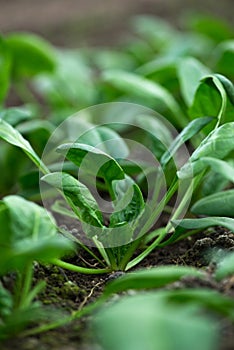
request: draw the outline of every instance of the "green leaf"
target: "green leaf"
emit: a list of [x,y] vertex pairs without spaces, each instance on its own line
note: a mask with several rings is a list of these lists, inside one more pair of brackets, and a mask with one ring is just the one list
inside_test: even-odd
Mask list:
[[114,158],[113,158],[106,153],[102,151],[97,148],[87,145],[78,143],[63,144],[57,148],[58,153],[65,155],[67,159],[71,161],[79,167],[81,166],[83,170],[92,175],[103,177],[110,185],[113,180],[119,180],[124,179],[124,174],[123,170]]
[[185,142],[189,140],[194,136],[199,133],[200,129],[201,130],[213,120],[213,118],[211,117],[202,117],[204,118],[199,118],[194,120],[190,122],[174,140],[171,144],[169,148],[163,155],[160,161],[161,165],[164,166],[167,164],[176,152]]
[[16,195],[5,197],[0,204],[0,225],[2,229],[0,239],[0,275],[5,274],[7,272],[16,270],[23,270],[25,266],[36,260],[39,261],[49,262],[53,258],[57,258],[63,255],[73,247],[72,243],[68,240],[61,236],[57,235],[56,223],[45,209]]
[[209,37],[216,42],[219,42],[233,37],[233,30],[231,26],[226,22],[220,18],[208,15],[200,14],[191,15],[188,19],[189,28],[200,33],[205,35]]
[[[187,231],[196,229],[197,230],[201,230],[210,227],[217,226],[221,226],[226,228],[234,232],[234,219],[225,217],[207,217],[205,218],[193,219],[173,220],[172,223],[176,228],[176,232],[174,238],[178,239],[180,235],[181,235]],[[175,239],[172,240],[175,241]]]
[[234,104],[234,86],[232,82],[224,76],[220,74],[215,74],[215,76],[219,79],[223,86],[231,103],[232,103],[233,106]]
[[139,96],[147,99],[152,98],[166,106],[171,113],[173,117],[173,123],[180,127],[185,125],[187,121],[179,105],[172,95],[165,88],[160,85],[145,78],[143,78],[135,74],[121,71],[114,70],[110,70],[103,73],[103,80],[111,84],[118,89],[124,92]]
[[90,192],[88,188],[73,177],[69,174],[57,172],[43,176],[41,180],[46,182],[62,192],[71,207],[80,220],[94,226],[101,227],[103,226],[102,221],[103,221],[101,212],[99,210],[98,205],[96,201]]
[[215,279],[219,281],[229,276],[234,274],[234,253],[230,253],[225,257],[218,263],[217,268],[215,274]]
[[25,33],[14,33],[6,36],[5,40],[8,48],[12,56],[12,74],[14,78],[30,77],[42,72],[51,72],[55,69],[56,61],[56,57],[55,52],[51,46],[43,39],[33,34]]
[[95,147],[108,154],[112,157],[116,159],[121,158],[126,158],[129,152],[126,144],[122,138],[113,130],[107,127],[90,125],[90,129],[77,139],[75,142],[89,145]]
[[233,65],[234,55],[234,40],[229,40],[221,43],[217,46],[213,54],[215,61],[215,71],[221,72],[221,73],[226,75],[229,77],[234,77],[234,69]]
[[10,85],[10,76],[11,62],[11,58],[10,53],[6,44],[5,40],[0,36],[0,102],[4,101],[7,95]]
[[9,124],[3,120],[1,118],[0,121],[0,138],[4,139],[7,142],[22,149],[27,155],[36,165],[43,173],[47,173],[48,171],[47,167],[45,166],[37,155],[32,148],[29,142],[25,139],[23,137],[18,131]]
[[189,177],[192,175],[196,175],[208,166],[212,166],[212,162],[209,161],[210,158],[221,159],[225,158],[230,153],[234,150],[234,122],[230,122],[225,124],[214,130],[202,141],[199,147],[195,150],[190,158],[189,162],[182,167],[178,173],[179,178],[184,178]]
[[13,126],[17,125],[18,124],[23,121],[30,119],[33,117],[32,111],[26,107],[13,107],[5,109],[1,111],[0,112],[0,121],[1,119]]
[[124,180],[116,181],[113,182],[113,189],[115,193],[116,197],[114,204],[114,211],[110,217],[110,227],[115,227],[115,225],[126,223],[131,223],[136,220],[144,208],[144,200],[140,189],[134,181],[130,178],[126,176]]
[[182,94],[185,101],[187,105],[188,106],[192,105],[192,103],[194,99],[195,93],[200,83],[200,81],[204,76],[209,74],[210,72],[211,71],[196,59],[192,57],[186,57],[181,59],[180,60],[178,64],[178,75]]
[[105,295],[109,295],[113,293],[116,293],[131,289],[145,289],[160,288],[170,283],[172,283],[186,276],[193,276],[202,277],[203,273],[193,268],[180,266],[163,266],[154,268],[147,270],[146,269],[135,272],[129,273],[115,280],[106,286],[104,293]]
[[[212,194],[203,198],[199,200],[192,206],[191,211],[195,214],[199,215],[216,216],[221,216],[230,217],[234,218],[234,190],[229,190],[225,191]],[[233,183],[234,181],[234,175],[233,177]]]
[[126,296],[114,303],[102,308],[95,317],[93,323],[93,329],[101,344],[102,350],[143,350],[141,349],[153,350],[157,349],[164,350],[197,350],[198,348],[202,350],[218,350],[218,330],[216,324],[209,319],[201,315],[201,308],[197,305],[177,305],[172,303],[168,303],[165,297],[156,293],[143,293],[145,294]]
[[210,116],[217,117],[219,123],[225,116],[226,109],[227,103],[227,95],[225,89],[220,81],[217,76],[213,75],[209,75],[202,79],[202,80],[196,91],[193,102],[189,110],[189,114],[193,119],[204,116]]

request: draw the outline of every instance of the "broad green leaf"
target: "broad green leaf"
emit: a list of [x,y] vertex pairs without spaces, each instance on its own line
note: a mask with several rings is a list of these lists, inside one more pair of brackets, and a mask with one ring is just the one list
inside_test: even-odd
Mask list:
[[180,127],[186,125],[186,119],[179,105],[172,95],[165,88],[160,85],[145,78],[143,78],[135,74],[121,71],[114,70],[110,70],[103,73],[103,80],[111,84],[118,89],[126,93],[130,93],[131,95],[135,95],[147,98],[147,99],[152,98],[166,106],[171,113],[173,117],[173,123]]
[[194,119],[200,117],[206,116],[210,116],[217,117],[219,124],[222,118],[224,120],[227,104],[227,95],[225,89],[220,81],[217,76],[213,75],[208,75],[201,80],[201,82],[196,91],[193,102],[189,110],[190,116]]
[[[215,216],[219,216],[230,217],[234,218],[234,190],[226,190],[228,191],[219,192],[205,197],[199,200],[192,206],[191,211],[195,214],[200,215]],[[233,177],[233,183],[234,181],[234,175]]]
[[[199,147],[195,150],[190,158],[189,163],[187,163],[182,167],[178,173],[179,178],[185,178],[191,176],[191,174],[196,175],[205,168],[209,165],[211,166],[212,162],[209,161],[209,158],[223,159],[230,153],[234,150],[234,122],[230,122],[223,125],[216,129],[207,136],[201,143]],[[208,157],[208,160],[204,159]],[[202,158],[204,160],[202,163]]]
[[126,223],[130,223],[136,220],[144,208],[144,200],[140,189],[134,181],[130,177],[125,177],[125,180],[113,181],[113,189],[115,193],[116,197],[114,204],[114,211],[110,217],[110,227],[115,227],[115,225]]
[[83,170],[92,175],[99,176],[103,178],[110,184],[114,180],[119,180],[124,179],[124,173],[122,169],[115,159],[110,156],[106,153],[102,151],[97,148],[84,144],[76,143],[70,144],[63,144],[57,148],[58,153],[65,155],[67,159],[71,161]]
[[71,207],[80,220],[87,223],[98,227],[102,227],[102,221],[103,221],[101,212],[99,210],[98,205],[96,201],[92,195],[89,190],[85,185],[81,183],[69,174],[58,172],[48,174],[43,176],[41,180],[44,181],[62,192]]
[[0,137],[9,143],[22,149],[43,173],[47,173],[48,171],[47,167],[45,166],[37,155],[32,148],[29,142],[14,128],[9,124],[3,120],[0,119]]
[[43,39],[33,34],[25,33],[11,33],[6,36],[5,40],[12,57],[12,73],[14,78],[30,77],[42,72],[51,72],[55,69],[56,63],[56,57],[54,49]]
[[0,35],[0,102],[4,101],[7,95],[10,85],[10,78],[11,60],[11,56],[5,41]]
[[213,16],[202,14],[194,14],[196,15],[189,16],[188,19],[188,24],[189,28],[196,31],[209,37],[216,42],[220,42],[227,39],[232,38],[234,33],[232,28],[228,23],[221,19]]
[[234,104],[234,86],[232,82],[224,76],[220,74],[215,74],[215,75],[221,82],[226,92],[228,97],[229,97],[230,102],[231,102],[233,106]]
[[234,220],[233,218],[223,217],[207,217],[205,218],[193,219],[173,220],[172,223],[176,228],[176,232],[174,237],[175,239],[176,236],[176,240],[180,235],[189,230],[201,230],[209,227],[218,226],[222,226],[234,232]]
[[97,102],[97,94],[98,92],[92,70],[89,68],[87,57],[82,56],[81,50],[68,49],[56,50],[56,69],[53,74],[47,73],[41,74],[36,77],[33,82],[36,89],[50,106],[53,111],[53,116],[56,121],[63,121],[65,116],[68,116],[76,112],[81,109],[94,104]]
[[13,126],[14,126],[21,122],[32,118],[33,115],[31,110],[26,107],[11,107],[13,108],[8,108],[1,111],[0,112],[0,121],[1,119],[3,120]]
[[223,316],[228,316],[233,322],[234,318],[234,302],[232,298],[210,289],[190,288],[191,289],[170,290],[172,291],[162,292],[163,296],[164,294],[168,299],[168,301],[179,303],[183,305],[185,304],[194,303],[198,304],[213,312],[214,311]]
[[167,164],[176,152],[185,142],[189,140],[213,120],[213,118],[211,117],[202,117],[204,118],[199,118],[194,120],[190,122],[174,140],[171,144],[169,148],[163,155],[160,161],[163,167]]
[[9,271],[24,269],[26,265],[33,262],[34,260],[48,262],[53,258],[59,258],[72,248],[72,244],[69,240],[57,235],[57,231],[55,222],[48,212],[43,208],[16,195],[5,197],[0,204],[0,224],[1,228],[0,245],[0,274],[3,274]]
[[216,324],[211,321],[208,317],[201,316],[201,308],[198,303],[196,304],[177,305],[172,303],[168,303],[165,296],[154,293],[145,293],[143,294],[126,296],[114,303],[102,308],[95,317],[93,323],[93,329],[100,343],[103,350],[143,350],[141,349],[153,350],[157,349],[164,350],[197,350],[198,348],[202,350],[218,350],[218,330]]
[[90,130],[81,135],[76,141],[77,143],[81,143],[89,145],[95,147],[108,154],[112,157],[116,159],[121,158],[126,158],[128,154],[128,148],[126,144],[122,138],[113,130],[107,127],[103,126],[96,126],[92,125],[94,126],[90,126]]
[[217,46],[213,54],[215,61],[215,70],[232,78],[234,77],[234,69],[233,65],[234,55],[234,40],[229,40],[221,43]]
[[187,106],[191,106],[194,99],[195,93],[200,83],[200,81],[204,76],[209,74],[210,72],[211,71],[200,62],[196,59],[192,57],[186,57],[181,59],[180,60],[178,64],[178,75],[182,94]]
[[103,294],[107,295],[120,292],[131,289],[143,289],[160,288],[170,283],[172,283],[186,276],[193,276],[202,277],[203,273],[193,268],[181,266],[162,266],[160,267],[154,268],[147,270],[141,270],[136,272],[132,272],[125,275],[115,280],[106,286]]
[[225,257],[218,263],[217,268],[215,274],[215,278],[219,281],[229,276],[234,274],[234,253],[227,253],[229,254]]

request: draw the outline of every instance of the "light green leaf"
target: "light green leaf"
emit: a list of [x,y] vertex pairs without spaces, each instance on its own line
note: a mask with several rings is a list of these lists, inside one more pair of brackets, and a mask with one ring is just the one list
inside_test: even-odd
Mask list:
[[103,126],[98,126],[90,125],[90,129],[79,137],[76,142],[86,144],[95,147],[108,154],[112,157],[116,159],[121,158],[126,158],[129,152],[126,144],[122,138],[113,130],[107,127]]
[[54,70],[55,68],[56,57],[55,52],[51,46],[43,39],[39,37],[34,34],[24,33],[11,33],[6,36],[5,40],[12,57],[12,73],[14,78],[29,77],[33,76],[39,73],[47,71],[50,72]]
[[124,173],[122,169],[115,159],[110,156],[106,153],[96,148],[88,145],[77,143],[70,144],[63,144],[57,148],[58,153],[64,154],[66,157],[68,159],[91,175],[99,176],[103,178],[110,184],[114,180],[119,180],[124,179]]
[[0,112],[0,121],[1,119],[3,120],[13,126],[14,126],[21,122],[32,118],[33,116],[32,111],[25,106],[21,107],[13,107],[5,109],[1,111]]
[[233,232],[234,232],[234,219],[225,217],[207,217],[205,218],[193,219],[173,220],[172,223],[176,228],[176,233],[177,237],[176,239],[182,234],[188,230],[192,230],[196,229],[201,230],[205,228],[216,226],[221,226],[225,227]]
[[192,103],[194,99],[195,93],[200,83],[200,81],[204,76],[209,74],[210,72],[209,68],[206,67],[200,62],[196,59],[192,57],[187,57],[180,59],[180,60],[178,64],[178,75],[182,94],[185,101],[187,105],[188,106],[192,105]]
[[211,132],[201,143],[199,147],[195,150],[190,158],[189,163],[187,163],[182,167],[178,173],[179,178],[184,178],[189,177],[192,175],[196,175],[208,166],[212,166],[212,162],[209,161],[209,158],[222,159],[226,157],[230,153],[234,150],[234,122],[230,122],[223,125]]
[[144,349],[151,350],[159,349],[162,350],[185,350],[189,349],[194,350],[218,350],[218,330],[216,325],[209,319],[201,315],[201,308],[197,305],[177,305],[172,303],[168,303],[165,297],[156,293],[145,293],[138,295],[125,296],[115,303],[101,309],[95,317],[93,323],[93,328],[101,344],[103,350],[140,350]]
[[229,276],[234,274],[234,253],[230,253],[225,257],[218,263],[217,268],[215,274],[215,279],[219,281]]
[[48,170],[46,166],[45,166],[37,155],[32,148],[29,142],[25,139],[23,137],[18,131],[9,124],[3,120],[1,118],[0,121],[0,138],[4,139],[7,142],[22,149],[27,155],[36,165],[43,173],[48,173]]
[[165,88],[160,85],[145,78],[143,78],[135,74],[121,71],[114,70],[110,70],[103,73],[103,80],[111,84],[118,89],[126,93],[130,93],[131,95],[135,95],[149,99],[149,98],[157,100],[165,106],[166,106],[173,116],[173,123],[180,127],[185,125],[187,121],[179,105],[172,95]]
[[69,174],[57,172],[43,176],[41,180],[44,181],[59,190],[63,193],[68,203],[81,221],[99,227],[103,227],[102,221],[103,221],[101,212],[99,210],[98,204],[92,195],[89,190],[85,185],[81,183]]
[[[233,190],[229,190],[216,193],[210,195],[203,198],[199,200],[192,206],[191,211],[192,212],[198,215],[217,216],[221,216],[230,217],[234,218],[234,190],[232,189]],[[234,181],[234,176],[233,178],[233,183]]]

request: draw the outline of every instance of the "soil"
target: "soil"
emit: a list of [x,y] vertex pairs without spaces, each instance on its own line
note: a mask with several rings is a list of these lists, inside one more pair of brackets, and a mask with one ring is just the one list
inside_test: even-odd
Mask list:
[[[138,266],[134,269],[145,268],[150,268],[162,265],[177,265],[194,266],[207,271],[207,278],[202,280],[195,278],[185,278],[178,282],[174,283],[166,288],[208,288],[216,290],[228,296],[234,297],[234,281],[233,277],[227,278],[219,284],[212,277],[215,267],[215,261],[212,260],[212,251],[216,249],[216,256],[226,251],[230,251],[234,249],[234,234],[227,230],[219,227],[215,230],[211,229],[198,235],[187,238],[175,244],[154,251]],[[55,267],[37,265],[35,268],[35,276],[36,280],[45,280],[47,284],[46,290],[40,296],[40,301],[59,317],[61,317],[75,310],[77,310],[94,301],[100,296],[106,284],[114,278],[118,278],[119,273],[97,276],[88,276],[72,272]],[[90,317],[84,317],[64,326],[35,336],[31,336],[24,338],[17,337],[6,341],[2,344],[1,350],[15,349],[22,350],[96,350],[100,349],[93,339],[91,330],[88,327]],[[229,323],[226,319],[221,319],[220,323],[222,339],[222,345],[220,350],[232,350],[234,342],[234,326]],[[81,265],[87,261],[91,267],[96,263],[83,251],[80,251],[79,256],[71,258],[73,263]]]

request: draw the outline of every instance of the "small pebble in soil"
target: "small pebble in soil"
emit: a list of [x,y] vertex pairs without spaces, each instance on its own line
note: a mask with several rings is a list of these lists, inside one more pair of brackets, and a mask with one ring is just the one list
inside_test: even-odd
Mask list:
[[116,279],[126,274],[124,273],[126,272],[121,271],[117,271],[112,273],[106,278],[106,281],[111,281]]

